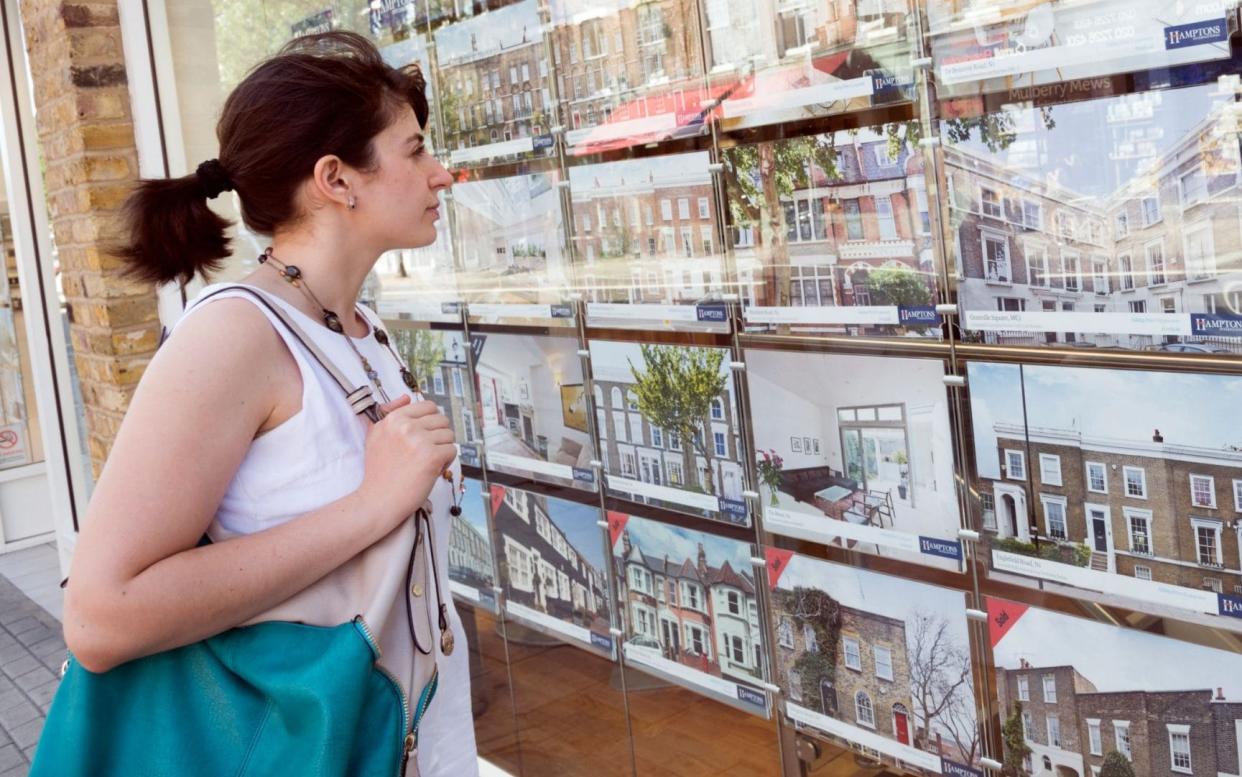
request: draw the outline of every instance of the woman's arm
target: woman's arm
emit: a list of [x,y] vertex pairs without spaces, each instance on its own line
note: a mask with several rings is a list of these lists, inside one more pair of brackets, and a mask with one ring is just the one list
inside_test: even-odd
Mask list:
[[135,394],[89,506],[75,556],[65,602],[64,638],[78,661],[89,670],[101,672],[132,659],[197,641],[236,626],[303,590],[387,534],[425,499],[442,467],[452,458],[452,433],[446,419],[423,406],[405,406],[369,431],[367,449],[367,479],[359,491],[272,529],[204,547],[196,547],[256,434],[276,413],[286,417],[300,406],[300,377],[296,362],[265,316],[245,300],[219,300],[190,317],[152,361]]

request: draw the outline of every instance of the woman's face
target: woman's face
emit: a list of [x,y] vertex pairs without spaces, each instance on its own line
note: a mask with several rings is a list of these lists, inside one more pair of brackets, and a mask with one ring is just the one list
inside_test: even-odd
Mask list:
[[452,177],[425,146],[427,140],[412,108],[405,104],[396,120],[374,138],[378,169],[364,177],[357,189],[357,207],[353,215],[367,219],[367,231],[375,236],[382,250],[419,247],[433,243],[437,237],[436,222],[440,217],[439,194],[452,184]]

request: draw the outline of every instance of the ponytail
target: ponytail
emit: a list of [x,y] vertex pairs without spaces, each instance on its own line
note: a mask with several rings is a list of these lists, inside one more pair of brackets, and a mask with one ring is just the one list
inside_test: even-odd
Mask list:
[[142,181],[127,199],[122,215],[127,239],[115,252],[128,263],[128,275],[158,284],[174,281],[188,282],[195,276],[219,269],[222,260],[230,255],[229,241],[224,232],[232,224],[208,208],[207,200],[233,188],[227,174],[218,161],[212,160],[200,165],[195,174],[175,179],[152,179]]

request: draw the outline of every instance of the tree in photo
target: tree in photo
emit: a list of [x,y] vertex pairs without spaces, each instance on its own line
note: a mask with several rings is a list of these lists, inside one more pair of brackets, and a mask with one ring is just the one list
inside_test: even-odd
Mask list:
[[825,592],[814,588],[796,587],[791,591],[780,591],[780,610],[789,616],[797,632],[801,632],[804,625],[810,625],[815,636],[816,650],[808,648],[795,659],[793,667],[800,677],[800,692],[804,704],[827,715],[835,716],[838,710],[835,697],[836,679],[835,675],[841,620],[841,608],[839,602]]
[[833,134],[821,135],[749,145],[739,145],[725,152],[724,169],[731,223],[735,226],[758,226],[758,242],[763,248],[766,280],[771,289],[767,305],[789,306],[791,270],[787,237],[789,229],[798,227],[786,223],[783,201],[791,197],[796,189],[809,188],[816,177],[836,181],[841,179]]
[[713,476],[713,449],[711,437],[710,414],[712,401],[723,396],[729,376],[722,368],[725,351],[721,349],[684,347],[645,344],[641,346],[642,370],[630,361],[630,369],[635,381],[633,388],[640,413],[649,423],[662,429],[681,442],[687,489],[698,488],[698,471],[695,465],[695,454],[702,456],[705,462],[702,473],[703,491],[709,494],[717,493]]
[[867,286],[870,291],[872,304],[883,305],[925,306],[931,304],[932,298],[926,278],[920,273],[905,267],[882,267],[871,271],[867,277]]
[[445,359],[445,349],[442,336],[438,332],[426,330],[398,329],[392,332],[394,343],[419,385],[431,385],[435,371]]
[[1002,767],[1002,774],[1006,777],[1023,777],[1026,773],[1024,766],[1025,760],[1031,755],[1032,750],[1027,744],[1022,719],[1023,708],[1020,701],[1015,703],[1013,712],[1010,717],[1006,719],[1002,727],[1003,758]]
[[1107,753],[1104,758],[1099,773],[1099,777],[1136,777],[1136,773],[1130,761],[1120,752],[1114,750]]
[[[954,727],[948,719],[955,704],[969,703],[972,690],[970,657],[966,650],[953,639],[948,621],[941,615],[930,613],[919,613],[914,615],[908,629],[911,636],[910,651],[911,691],[924,743],[932,741],[938,731],[953,736]],[[958,708],[958,718],[968,715],[973,720],[973,707]],[[963,730],[962,734],[968,738],[968,733]],[[959,719],[958,729],[963,728]]]

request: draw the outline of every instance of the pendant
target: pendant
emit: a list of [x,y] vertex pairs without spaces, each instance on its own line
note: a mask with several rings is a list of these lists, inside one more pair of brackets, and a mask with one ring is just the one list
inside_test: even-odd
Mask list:
[[338,333],[343,333],[344,331],[343,326],[337,314],[331,311],[325,310],[323,315],[326,326],[332,331]]
[[450,507],[449,511],[452,516],[458,517],[462,514],[462,510],[460,506],[455,504]]
[[301,278],[302,274],[299,268],[294,265],[286,265],[281,273],[287,281],[292,282],[299,280]]
[[441,637],[441,648],[444,655],[451,655],[454,649],[455,641],[451,630],[443,630]]
[[412,374],[408,369],[402,368],[401,372],[402,378],[407,388],[413,391],[417,391],[417,383]]
[[385,331],[381,329],[376,329],[374,332],[375,339],[382,345],[388,345],[389,339]]

